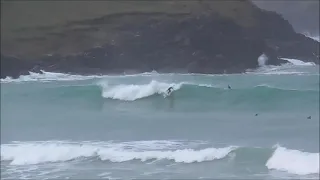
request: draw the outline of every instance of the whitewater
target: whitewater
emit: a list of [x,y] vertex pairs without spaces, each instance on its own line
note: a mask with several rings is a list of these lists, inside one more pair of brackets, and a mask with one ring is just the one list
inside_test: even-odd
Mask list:
[[[155,72],[125,75],[102,75],[86,76],[43,71],[39,73],[31,72],[16,79],[8,77],[1,80],[1,178],[6,179],[209,179],[232,179],[318,179],[319,175],[319,65],[295,59],[282,58],[289,63],[279,66],[264,66],[267,59],[262,55],[259,59],[260,68],[241,74],[178,74],[174,73],[162,74]],[[168,87],[173,87],[172,94],[167,93]]]

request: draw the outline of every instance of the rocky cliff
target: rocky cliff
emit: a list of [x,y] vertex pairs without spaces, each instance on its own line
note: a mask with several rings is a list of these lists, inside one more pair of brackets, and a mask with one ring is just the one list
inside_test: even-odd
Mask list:
[[259,7],[264,9],[273,11],[277,12],[282,15],[285,19],[289,21],[297,32],[304,33],[308,33],[317,36],[319,35],[319,11],[320,5],[319,0],[302,0],[298,1],[290,0],[276,0],[278,1],[270,0],[253,0],[254,3]]
[[290,24],[279,15],[273,12],[261,10],[248,0],[230,1],[207,1],[203,0],[191,1],[147,1],[25,1],[1,1],[1,77],[11,76],[15,77],[29,72],[41,70],[82,74],[112,73],[156,71],[161,72],[227,73],[235,73],[242,72],[249,68],[256,68],[258,64],[257,59],[263,53],[269,57],[268,64],[277,64],[284,63],[278,57],[296,58],[319,63],[319,43],[295,32]]

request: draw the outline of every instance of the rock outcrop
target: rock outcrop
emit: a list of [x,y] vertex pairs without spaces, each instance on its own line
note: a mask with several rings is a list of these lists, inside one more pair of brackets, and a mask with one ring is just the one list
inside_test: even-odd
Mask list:
[[320,5],[319,0],[313,0],[295,1],[291,0],[287,1],[283,0],[284,1],[262,0],[252,0],[257,6],[263,9],[274,11],[282,15],[284,19],[288,20],[292,25],[297,32],[304,33],[308,33],[317,36],[319,35],[319,11]]
[[[46,2],[56,3],[56,7],[70,5],[73,18],[67,13],[61,16],[60,20],[50,20],[55,14],[45,15],[45,7],[49,8],[54,6],[36,5],[29,2],[8,2],[1,8],[6,10],[2,13],[1,30],[1,78],[8,76],[16,77],[29,71],[36,71],[40,70],[82,74],[101,74],[131,72],[135,73],[155,70],[159,72],[225,73],[240,73],[258,66],[257,58],[263,53],[267,55],[269,59],[267,63],[276,65],[284,63],[279,57],[296,58],[319,63],[319,42],[313,40],[295,32],[289,22],[274,12],[262,10],[247,0],[235,1],[198,1],[130,1],[129,9],[127,4],[112,1],[100,2],[94,1],[90,4],[73,2]],[[40,18],[30,19],[29,27],[25,22],[14,22],[18,9],[26,8],[43,9],[39,14]],[[80,10],[87,4],[86,14]],[[95,4],[96,9],[89,8]],[[107,11],[103,11],[103,5]]]

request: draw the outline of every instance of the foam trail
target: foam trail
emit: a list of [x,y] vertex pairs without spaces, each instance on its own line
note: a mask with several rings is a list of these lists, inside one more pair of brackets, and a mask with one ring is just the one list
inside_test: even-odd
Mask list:
[[318,173],[319,175],[319,153],[314,153],[302,152],[298,150],[291,150],[284,147],[278,146],[276,146],[276,149],[273,154],[269,159],[266,164],[267,168],[276,170],[285,171],[289,173],[301,175],[314,174]]
[[296,59],[282,58],[281,59],[285,60],[294,65],[299,66],[312,66],[317,65],[315,63],[311,62],[304,62],[300,60]]
[[132,101],[143,98],[148,97],[152,95],[159,94],[165,94],[166,90],[170,87],[172,86],[174,89],[174,91],[180,89],[180,88],[182,84],[177,84],[171,83],[173,84],[164,83],[152,80],[151,82],[147,84],[137,85],[132,84],[128,85],[123,84],[114,86],[109,86],[108,84],[104,83],[99,83],[103,90],[102,95],[105,98],[117,99],[118,100]]
[[171,150],[169,149],[141,149],[137,147],[125,148],[125,146],[120,146],[116,144],[109,144],[105,145],[101,144],[87,143],[76,144],[72,143],[62,143],[52,142],[50,143],[29,143],[13,144],[1,145],[1,160],[10,161],[10,165],[21,165],[36,164],[52,162],[58,162],[69,161],[78,158],[98,157],[99,159],[114,162],[122,162],[134,160],[139,160],[143,162],[151,159],[160,160],[172,160],[181,163],[188,163],[210,161],[226,157],[235,147],[215,148],[208,148],[197,150],[187,148]]

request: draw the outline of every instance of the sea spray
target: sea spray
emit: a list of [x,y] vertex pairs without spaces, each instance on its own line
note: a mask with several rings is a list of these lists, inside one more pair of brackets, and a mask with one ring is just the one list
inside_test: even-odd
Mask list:
[[258,60],[258,64],[260,67],[265,66],[268,60],[268,58],[263,52],[263,54],[259,56],[257,62]]
[[296,66],[314,66],[317,65],[313,62],[304,62],[300,60],[296,59],[284,58],[280,58],[287,61],[289,62],[287,63],[289,63]]
[[312,35],[312,34],[308,32],[301,33],[303,34],[303,35],[319,42],[320,42],[320,36],[318,35]]
[[[305,62],[301,60],[288,58],[280,58],[287,61],[287,63],[278,66],[274,65],[263,65],[256,69],[252,70],[253,69],[248,69],[246,72],[246,74],[252,74],[271,75],[297,75],[310,74],[310,72],[305,70],[308,68],[308,67],[314,69],[317,74],[319,73],[318,69],[319,69],[315,63],[311,62]],[[262,65],[263,59],[263,58],[259,58]]]

